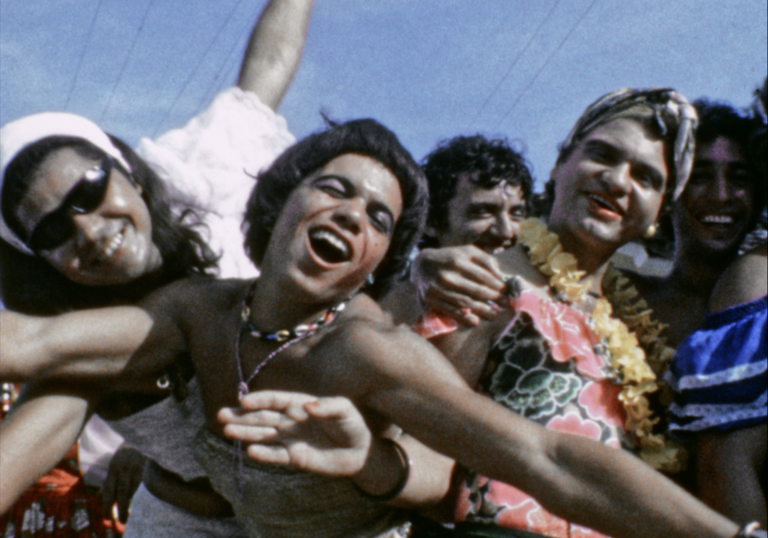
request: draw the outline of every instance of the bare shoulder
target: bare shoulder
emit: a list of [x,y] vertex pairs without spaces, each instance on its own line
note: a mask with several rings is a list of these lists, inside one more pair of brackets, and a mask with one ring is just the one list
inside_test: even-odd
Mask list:
[[345,364],[352,371],[358,371],[362,374],[376,372],[385,375],[401,376],[405,371],[411,375],[417,375],[418,368],[431,364],[445,365],[449,363],[437,348],[403,324],[394,324],[392,317],[367,296],[362,296],[353,300],[333,328],[323,339],[322,347],[333,354],[333,359]]
[[240,301],[244,298],[249,281],[234,279],[222,280],[205,276],[193,276],[188,278],[179,279],[155,291],[142,300],[138,305],[151,313],[158,313],[169,314],[173,317],[182,319],[200,313],[220,310],[233,301]]
[[403,342],[417,342],[421,340],[406,324],[397,324],[390,312],[384,310],[381,306],[368,296],[364,294],[358,294],[349,304],[339,319],[336,329],[332,332],[333,338],[342,338],[341,344],[346,347],[370,344],[372,339],[376,340],[382,338],[396,344]]
[[709,310],[714,312],[723,310],[730,307],[750,302],[765,296],[768,291],[768,258],[765,245],[740,257],[731,264],[721,276],[713,292],[708,305]]

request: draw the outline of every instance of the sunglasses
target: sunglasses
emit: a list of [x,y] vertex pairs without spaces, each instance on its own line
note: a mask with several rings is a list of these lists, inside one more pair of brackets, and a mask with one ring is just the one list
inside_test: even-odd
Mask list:
[[113,165],[112,158],[106,157],[95,167],[85,173],[68,193],[58,208],[41,219],[31,233],[26,245],[35,253],[56,248],[75,235],[76,229],[72,216],[79,214],[87,214],[96,210],[103,202],[108,187]]

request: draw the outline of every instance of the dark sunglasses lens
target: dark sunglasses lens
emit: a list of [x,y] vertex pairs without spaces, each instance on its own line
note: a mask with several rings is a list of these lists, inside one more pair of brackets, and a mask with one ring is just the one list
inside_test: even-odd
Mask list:
[[66,214],[54,214],[46,217],[34,230],[27,244],[33,252],[37,252],[54,249],[64,243],[75,233],[74,224],[70,216]]
[[86,176],[79,181],[66,197],[64,202],[57,212],[61,210],[73,214],[86,214],[95,211],[103,201],[109,184],[109,179],[111,171],[111,161],[106,160],[106,167],[103,161],[98,169],[94,169],[86,173]]
[[67,195],[61,205],[54,211],[43,218],[34,229],[27,244],[33,252],[53,249],[67,241],[75,232],[75,227],[70,215],[77,214],[86,214],[95,211],[101,204],[105,197],[112,168],[112,160],[106,157],[98,167],[88,171],[83,178],[79,180]]

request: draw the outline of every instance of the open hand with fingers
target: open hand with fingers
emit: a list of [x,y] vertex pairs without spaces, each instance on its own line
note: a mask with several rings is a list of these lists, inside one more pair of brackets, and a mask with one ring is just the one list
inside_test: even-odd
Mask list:
[[353,476],[362,470],[368,457],[371,444],[371,433],[363,418],[349,399],[341,397],[316,397],[303,394],[275,391],[261,391],[248,394],[242,399],[240,408],[224,408],[219,411],[218,420],[225,425],[224,432],[226,437],[248,444],[247,455],[258,462],[287,465],[305,471],[333,476]]

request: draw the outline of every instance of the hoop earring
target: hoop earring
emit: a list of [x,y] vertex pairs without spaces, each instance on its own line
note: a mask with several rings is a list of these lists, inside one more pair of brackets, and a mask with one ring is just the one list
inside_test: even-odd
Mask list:
[[657,230],[657,225],[654,223],[647,228],[643,235],[644,239],[649,239],[653,237],[656,234]]

